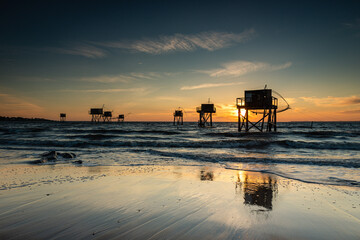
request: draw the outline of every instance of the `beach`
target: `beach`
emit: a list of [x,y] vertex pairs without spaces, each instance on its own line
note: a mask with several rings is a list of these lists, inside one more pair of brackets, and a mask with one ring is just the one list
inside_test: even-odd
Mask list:
[[198,128],[197,123],[186,123],[178,128],[167,122],[95,124],[87,122],[0,122],[0,239],[314,239],[360,239],[360,155],[359,122],[329,123],[314,123],[312,128],[308,128],[306,123],[278,123],[278,133],[238,133],[236,123],[217,123],[214,128]]
[[25,165],[9,165],[1,167],[0,239],[200,239],[358,239],[360,235],[360,192],[358,188],[354,188],[307,183],[258,172],[224,169],[213,166],[101,166],[45,165],[41,166]]

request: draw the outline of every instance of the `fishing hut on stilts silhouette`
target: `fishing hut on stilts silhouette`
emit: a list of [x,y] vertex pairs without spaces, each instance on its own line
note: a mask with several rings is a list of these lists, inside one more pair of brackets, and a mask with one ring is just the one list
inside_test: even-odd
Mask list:
[[61,122],[66,121],[66,113],[60,113],[60,120]]
[[[277,131],[277,117],[278,99],[272,96],[272,89],[263,89],[261,90],[245,90],[245,98],[236,98],[236,105],[238,109],[238,131],[240,132],[244,128],[245,132],[248,132],[251,128],[255,128],[261,132],[265,131],[266,132]],[[254,123],[250,121],[249,112],[257,114],[259,113],[263,115],[258,121]],[[264,129],[264,127],[266,121],[266,125]]]
[[173,121],[174,126],[177,125],[183,125],[183,111],[179,108],[177,111],[176,109],[173,115],[174,117],[174,123]]
[[104,111],[103,116],[103,121],[106,122],[110,122],[112,117],[112,111]]
[[119,116],[118,114],[118,122],[124,122],[124,114],[120,114]]
[[89,113],[92,117],[91,122],[100,122],[101,118],[102,120],[103,114],[103,107],[101,108],[91,108],[89,112]]
[[209,100],[209,103],[205,104],[201,104],[201,106],[196,108],[196,110],[199,114],[199,119],[198,123],[199,127],[206,127],[208,124],[211,128],[212,126],[212,114],[215,113],[216,113],[216,109],[214,106],[214,104],[211,104]]

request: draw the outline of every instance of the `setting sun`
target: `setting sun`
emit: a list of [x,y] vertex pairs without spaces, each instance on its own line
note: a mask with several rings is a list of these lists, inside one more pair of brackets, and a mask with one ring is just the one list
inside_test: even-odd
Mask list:
[[241,116],[245,116],[246,112],[246,110],[242,108],[240,111]]

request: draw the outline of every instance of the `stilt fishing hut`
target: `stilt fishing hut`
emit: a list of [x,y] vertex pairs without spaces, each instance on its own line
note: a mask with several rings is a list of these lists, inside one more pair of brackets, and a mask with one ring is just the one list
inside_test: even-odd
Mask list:
[[124,114],[120,114],[119,116],[118,114],[118,122],[124,122]]
[[66,121],[66,113],[60,113],[60,121]]
[[101,118],[102,120],[103,114],[103,107],[101,108],[91,108],[89,112],[89,113],[92,117],[91,122],[100,122]]
[[173,115],[174,117],[174,121],[173,124],[176,125],[183,125],[183,112],[180,108],[176,110],[175,111]]
[[[277,121],[276,117],[278,105],[278,99],[272,96],[272,89],[264,89],[260,90],[245,90],[245,98],[236,98],[236,104],[238,111],[238,129],[239,133],[244,127],[246,133],[252,128],[254,128],[262,132],[265,130],[267,132],[276,131],[277,129],[276,123]],[[258,121],[254,123],[250,121],[249,112],[257,114],[259,113],[263,115]],[[266,121],[266,125],[264,129],[264,127]]]
[[196,110],[199,114],[199,119],[198,123],[199,127],[203,127],[210,126],[212,127],[212,114],[215,113],[216,113],[216,109],[214,106],[214,104],[208,103],[206,104],[201,104],[201,106],[196,108]]
[[103,116],[103,121],[106,122],[110,122],[112,117],[112,111],[104,111]]

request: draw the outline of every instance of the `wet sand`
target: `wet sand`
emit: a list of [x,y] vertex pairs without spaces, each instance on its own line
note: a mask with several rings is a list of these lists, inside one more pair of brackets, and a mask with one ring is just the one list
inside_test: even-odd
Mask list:
[[33,166],[29,165],[7,165],[0,168],[0,239],[360,239],[360,189],[304,183],[268,174],[253,172],[229,170],[212,167],[137,166],[131,167],[93,167],[62,165]]

